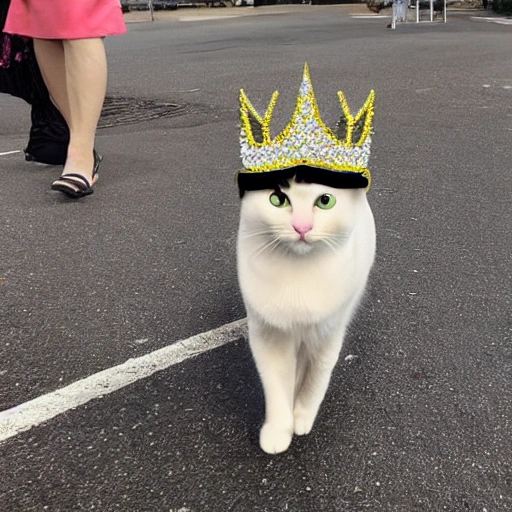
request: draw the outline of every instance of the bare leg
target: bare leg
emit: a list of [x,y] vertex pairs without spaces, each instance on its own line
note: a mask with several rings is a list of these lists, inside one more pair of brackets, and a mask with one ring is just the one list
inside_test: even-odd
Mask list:
[[69,125],[69,105],[66,87],[66,81],[65,60],[62,40],[48,40],[34,39],[34,50],[40,70],[52,100],[62,114]]
[[92,39],[64,40],[34,40],[35,53],[45,82],[53,100],[65,119],[70,129],[70,141],[63,174],[76,173],[81,174],[91,181],[94,162],[93,157],[94,140],[97,126],[106,92],[107,78],[107,64],[103,40],[99,38]]

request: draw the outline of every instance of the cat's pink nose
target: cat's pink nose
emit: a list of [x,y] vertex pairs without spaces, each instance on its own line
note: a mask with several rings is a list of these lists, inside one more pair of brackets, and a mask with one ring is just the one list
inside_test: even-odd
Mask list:
[[313,226],[312,224],[293,224],[293,227],[296,232],[300,235],[301,239],[304,239],[304,235],[308,232],[312,230]]

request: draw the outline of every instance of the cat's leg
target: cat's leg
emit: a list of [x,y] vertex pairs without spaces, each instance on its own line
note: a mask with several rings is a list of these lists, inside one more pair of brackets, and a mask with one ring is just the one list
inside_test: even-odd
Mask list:
[[309,359],[300,363],[305,372],[300,381],[300,387],[296,393],[294,411],[294,432],[298,435],[306,435],[311,431],[319,409],[327,390],[333,369],[338,359],[343,341],[345,328],[341,333],[338,329],[335,334],[318,345],[315,345],[315,350],[301,351],[301,356]]
[[296,344],[290,335],[281,331],[249,321],[249,337],[252,353],[262,382],[265,398],[265,421],[260,432],[260,446],[266,453],[275,454],[285,451],[290,445],[293,433],[294,423],[293,410],[296,358]]

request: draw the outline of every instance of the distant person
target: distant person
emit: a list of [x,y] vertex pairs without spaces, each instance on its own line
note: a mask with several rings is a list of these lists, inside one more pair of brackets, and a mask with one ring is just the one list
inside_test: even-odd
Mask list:
[[32,39],[6,34],[3,30],[10,2],[9,0],[0,0],[0,93],[5,93],[22,99],[31,105],[31,126],[28,144],[25,150],[25,159],[28,161],[52,165],[64,165],[69,141],[69,131],[65,120],[51,101],[46,87],[40,73],[34,53]]
[[94,148],[95,135],[106,92],[107,82],[107,59],[103,40],[105,36],[123,34],[126,30],[119,0],[11,0],[4,31],[11,34],[33,38],[35,55],[50,96],[68,125],[70,134],[65,163],[61,177],[52,183],[52,189],[57,190],[72,198],[79,198],[93,193],[93,187],[98,178],[98,171],[101,158]]

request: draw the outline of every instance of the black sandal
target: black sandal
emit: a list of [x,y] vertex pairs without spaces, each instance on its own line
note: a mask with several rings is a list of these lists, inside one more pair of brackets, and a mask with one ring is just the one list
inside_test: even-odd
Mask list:
[[[52,183],[51,188],[60,192],[71,198],[76,199],[92,194],[94,191],[93,186],[87,178],[79,174],[73,173],[63,175]],[[99,167],[102,157],[94,149],[93,153],[94,157],[94,164],[92,178],[98,173]]]

